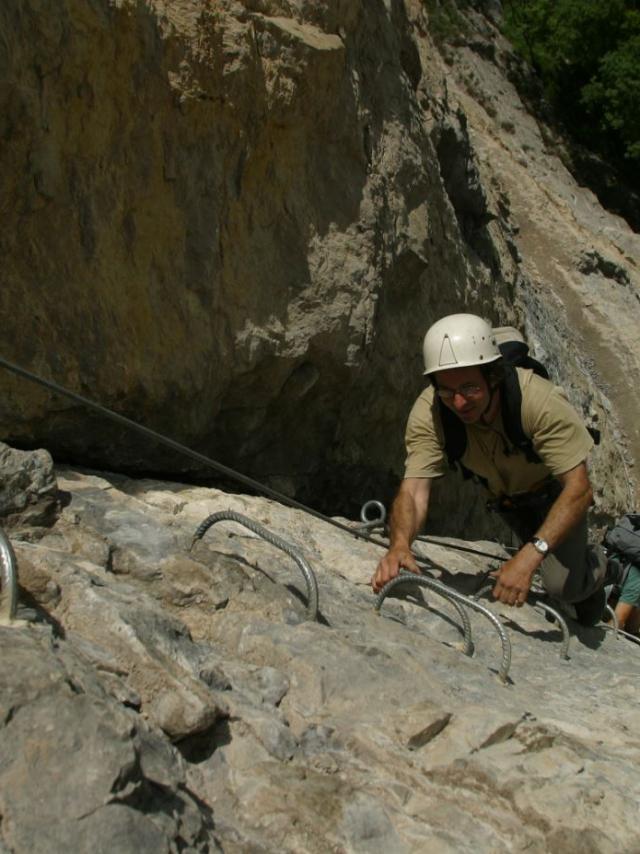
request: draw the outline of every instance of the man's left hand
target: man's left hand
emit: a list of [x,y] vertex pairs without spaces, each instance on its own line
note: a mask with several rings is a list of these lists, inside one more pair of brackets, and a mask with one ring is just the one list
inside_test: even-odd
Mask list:
[[492,594],[494,598],[508,605],[522,606],[525,602],[530,588],[533,575],[541,560],[536,555],[530,556],[520,552],[503,564],[500,569],[490,574],[496,581]]

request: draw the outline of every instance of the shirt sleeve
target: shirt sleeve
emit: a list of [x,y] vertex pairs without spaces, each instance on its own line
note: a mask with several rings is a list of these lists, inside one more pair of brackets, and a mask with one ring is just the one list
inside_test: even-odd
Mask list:
[[405,478],[435,478],[443,476],[447,471],[444,449],[444,440],[440,425],[435,423],[433,404],[433,388],[427,388],[416,401],[409,415],[405,435],[405,442],[407,454],[405,466]]
[[531,436],[534,449],[554,476],[562,475],[586,460],[594,443],[581,417],[570,404],[562,390],[533,373],[523,393],[522,416],[525,433]]

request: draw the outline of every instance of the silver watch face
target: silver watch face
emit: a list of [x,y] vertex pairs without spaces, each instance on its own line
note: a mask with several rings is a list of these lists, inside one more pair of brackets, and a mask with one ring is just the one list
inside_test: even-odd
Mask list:
[[534,537],[531,542],[539,553],[543,555],[547,555],[549,551],[549,545],[545,540],[540,538]]

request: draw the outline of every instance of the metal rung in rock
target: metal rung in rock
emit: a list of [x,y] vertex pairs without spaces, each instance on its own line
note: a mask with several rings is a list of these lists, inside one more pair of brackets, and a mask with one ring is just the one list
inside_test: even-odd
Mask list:
[[16,559],[10,542],[5,533],[0,528],[0,625],[11,625],[15,619],[18,600]]
[[[560,653],[560,658],[566,661],[569,657],[568,653],[569,651],[570,635],[567,623],[559,612],[545,602],[537,601],[528,603],[536,610],[544,615],[549,614],[558,625],[562,634],[562,643]],[[474,596],[475,601],[493,589],[493,584],[488,584],[480,589]]]
[[[506,683],[511,661],[511,645],[507,634],[500,622],[491,611],[470,598],[465,596],[435,580],[422,575],[418,576],[412,573],[409,579],[409,573],[404,572],[387,583],[378,595],[374,610],[379,611],[385,598],[397,586],[411,582],[419,586],[425,587],[440,595],[451,602],[470,609],[480,613],[490,621],[498,633],[502,649],[502,658],[498,676],[502,682]],[[465,642],[467,641],[467,630],[470,638],[470,625],[466,613],[463,618],[463,625],[465,625]]]
[[[472,638],[472,633],[471,624],[467,615],[463,607],[458,602],[441,590],[438,593],[449,602],[456,610],[462,622],[464,642],[463,653],[468,656],[472,656],[474,651],[474,646]],[[412,572],[405,569],[400,569],[400,575],[406,579],[409,584],[419,576]]]
[[220,511],[209,516],[199,525],[193,537],[191,549],[197,540],[201,539],[209,528],[220,521],[233,521],[244,526],[265,540],[288,554],[298,565],[305,579],[307,590],[307,615],[310,620],[317,621],[318,609],[318,588],[315,575],[310,565],[297,548],[251,519],[234,511]]
[[[382,502],[375,500],[369,500],[362,505],[360,514],[361,524],[355,529],[362,532],[374,530],[377,528],[384,528],[386,517],[386,509]],[[375,512],[375,516],[370,516],[371,509]]]
[[617,637],[619,630],[619,622],[614,610],[607,602],[604,609],[609,613],[613,624],[612,629]]

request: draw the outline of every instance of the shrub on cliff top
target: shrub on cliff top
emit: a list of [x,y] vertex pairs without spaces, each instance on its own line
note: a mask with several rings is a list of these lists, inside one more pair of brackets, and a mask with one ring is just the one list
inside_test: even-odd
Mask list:
[[609,157],[628,161],[640,161],[640,13],[637,0],[504,0],[505,31],[516,47],[540,76],[547,97],[566,125],[583,144],[593,147]]

